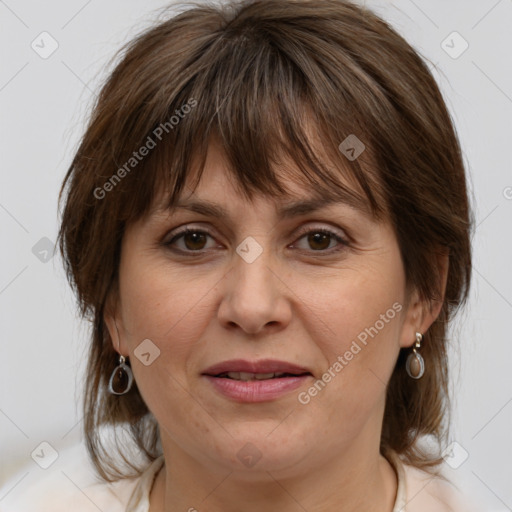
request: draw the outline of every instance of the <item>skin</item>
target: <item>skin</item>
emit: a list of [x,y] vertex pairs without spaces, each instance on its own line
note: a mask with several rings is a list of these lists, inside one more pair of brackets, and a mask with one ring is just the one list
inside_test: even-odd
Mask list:
[[[441,302],[432,308],[419,300],[417,292],[407,293],[403,265],[394,231],[388,222],[378,223],[366,214],[341,203],[308,215],[285,220],[276,217],[276,201],[259,195],[250,204],[231,186],[221,152],[211,145],[203,176],[192,197],[217,202],[230,212],[227,221],[179,209],[171,215],[160,212],[129,226],[123,238],[117,300],[105,317],[116,350],[130,358],[137,385],[159,425],[166,464],[156,478],[150,497],[151,512],[196,510],[213,512],[258,511],[392,511],[398,485],[393,468],[379,452],[386,388],[401,347],[411,347],[417,331],[424,333],[439,314]],[[254,360],[275,358],[307,367],[314,374],[302,388],[265,403],[237,403],[217,393],[201,374],[209,365],[235,358]],[[374,325],[397,302],[402,308],[307,405],[298,402],[298,393],[306,390],[345,352],[364,329]],[[160,356],[146,367],[133,353],[143,339],[149,339],[160,349]],[[200,240],[181,238],[172,245],[189,253],[179,256],[166,243],[184,226],[211,232]],[[249,264],[234,250],[249,235],[261,245],[263,253]],[[311,240],[298,229],[326,228],[350,240],[346,246],[332,237],[325,242]],[[247,442],[255,446],[262,459],[247,468],[236,455]],[[289,182],[293,200],[307,197],[309,191]],[[194,258],[193,250],[204,252]]]

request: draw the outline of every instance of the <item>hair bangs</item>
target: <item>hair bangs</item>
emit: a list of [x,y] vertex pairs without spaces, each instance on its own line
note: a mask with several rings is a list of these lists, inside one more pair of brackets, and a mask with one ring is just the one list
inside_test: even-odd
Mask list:
[[[350,134],[363,132],[362,124],[348,104],[344,105],[343,95],[331,98],[326,92],[331,79],[320,69],[305,69],[268,37],[264,37],[254,29],[246,32],[220,35],[192,66],[195,72],[162,112],[154,116],[151,134],[192,101],[196,105],[180,118],[179,123],[163,133],[155,151],[144,163],[140,176],[135,179],[130,197],[139,197],[125,206],[132,211],[124,217],[129,223],[157,208],[171,209],[190,182],[193,190],[199,182],[206,163],[209,147],[214,143],[224,155],[226,168],[238,193],[250,201],[256,193],[275,198],[292,195],[284,184],[292,182],[309,190],[311,196],[339,200],[353,206],[362,206],[373,218],[381,218],[387,208],[381,181],[377,175],[369,147],[356,159],[350,161],[337,147]],[[330,110],[319,106],[319,100],[331,105],[336,98],[338,103],[336,111],[344,110],[345,116],[328,114]]]

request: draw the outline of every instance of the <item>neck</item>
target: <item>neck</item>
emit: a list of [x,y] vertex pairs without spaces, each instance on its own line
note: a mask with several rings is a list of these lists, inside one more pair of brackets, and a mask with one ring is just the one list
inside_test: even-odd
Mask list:
[[392,512],[397,490],[397,481],[395,473],[389,462],[376,450],[369,452],[367,444],[363,452],[356,442],[344,453],[327,460],[323,458],[321,464],[309,459],[302,462],[300,467],[294,466],[293,470],[269,471],[252,471],[243,474],[236,470],[210,466],[199,462],[167,439],[163,443],[166,464],[157,476],[151,493],[150,512],[204,511],[217,512],[238,512],[242,507],[245,512],[258,512],[262,510],[273,512],[296,512],[306,510],[310,512],[329,512],[333,511],[354,512],[362,510],[370,512]]

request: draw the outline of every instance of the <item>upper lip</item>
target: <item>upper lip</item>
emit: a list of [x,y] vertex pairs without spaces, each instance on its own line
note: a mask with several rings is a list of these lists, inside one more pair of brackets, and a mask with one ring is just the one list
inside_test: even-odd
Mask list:
[[308,369],[285,361],[274,360],[268,359],[256,361],[251,361],[240,359],[234,359],[212,365],[202,372],[204,375],[216,376],[223,373],[229,372],[264,373],[288,373],[298,375],[307,373],[311,373]]

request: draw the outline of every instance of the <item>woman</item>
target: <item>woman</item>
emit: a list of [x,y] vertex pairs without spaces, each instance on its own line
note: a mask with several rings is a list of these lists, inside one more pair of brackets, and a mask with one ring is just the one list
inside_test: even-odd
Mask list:
[[[467,297],[471,276],[470,217],[461,152],[452,122],[435,81],[422,59],[390,26],[369,11],[346,1],[259,0],[215,6],[197,5],[145,32],[130,43],[102,90],[64,184],[60,247],[83,313],[94,323],[85,394],[85,434],[90,455],[105,482],[86,491],[89,500],[100,510],[154,511],[329,511],[470,510],[454,487],[437,475],[447,437],[448,417],[446,331],[455,312]],[[107,442],[105,432],[118,431],[117,443]]]

